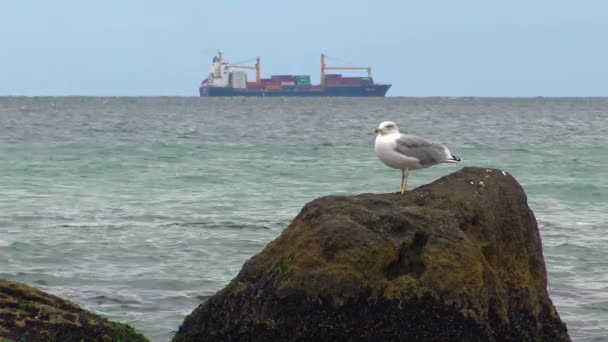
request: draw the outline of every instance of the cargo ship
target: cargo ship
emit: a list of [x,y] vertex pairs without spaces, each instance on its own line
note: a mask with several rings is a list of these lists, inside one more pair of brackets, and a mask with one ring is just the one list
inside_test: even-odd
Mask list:
[[[212,60],[209,77],[202,81],[199,91],[200,97],[235,96],[254,96],[258,97],[271,96],[323,97],[333,96],[354,97],[384,97],[391,86],[390,84],[376,84],[371,75],[371,67],[333,66],[327,66],[325,62],[326,56],[321,53],[321,71],[320,84],[316,85],[311,84],[310,75],[273,75],[269,78],[262,78],[260,58],[256,59],[255,65],[232,65],[223,57],[220,51]],[[346,77],[340,74],[327,74],[326,70],[352,70],[367,71],[367,77]],[[247,69],[254,70],[256,75],[255,81],[248,81],[246,71],[238,71],[234,69]]]

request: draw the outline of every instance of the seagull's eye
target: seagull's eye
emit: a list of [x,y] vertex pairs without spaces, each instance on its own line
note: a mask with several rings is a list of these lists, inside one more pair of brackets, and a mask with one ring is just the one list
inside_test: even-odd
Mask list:
[[387,125],[386,127],[387,129],[391,129],[395,127],[392,125]]

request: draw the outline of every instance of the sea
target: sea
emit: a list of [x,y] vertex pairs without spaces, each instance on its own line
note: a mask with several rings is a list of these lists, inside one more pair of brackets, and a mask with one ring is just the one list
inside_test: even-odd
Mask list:
[[373,153],[374,129],[383,120],[394,120],[403,131],[446,145],[463,161],[459,164],[444,164],[410,172],[409,189],[434,181],[465,166],[491,167],[509,171],[523,186],[539,224],[548,274],[550,296],[574,341],[608,341],[608,98],[478,98],[474,97],[302,98],[99,97],[0,97],[0,278],[22,282],[73,301],[112,320],[128,323],[154,341],[169,341],[186,315],[234,278],[245,262],[277,237],[306,203],[321,196],[397,192],[400,184],[400,171],[385,167]]

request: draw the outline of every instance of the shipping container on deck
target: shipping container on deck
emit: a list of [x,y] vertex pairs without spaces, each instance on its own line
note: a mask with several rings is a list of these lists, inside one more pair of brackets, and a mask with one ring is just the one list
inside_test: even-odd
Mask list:
[[245,72],[238,71],[240,72],[231,72],[229,78],[230,84],[232,88],[239,89],[245,89],[247,86],[247,76]]
[[295,75],[294,78],[296,84],[302,84],[306,85],[310,84],[310,76],[308,75]]
[[340,79],[332,78],[334,79],[327,79],[326,77],[324,84],[326,86],[331,86],[338,85],[342,84]]
[[361,77],[342,77],[340,81],[341,84],[350,85],[359,85],[363,83]]
[[340,74],[326,74],[325,76],[325,80],[331,79],[329,80],[341,79],[342,77],[342,75]]
[[272,80],[279,81],[294,81],[294,76],[292,75],[272,75],[271,78]]

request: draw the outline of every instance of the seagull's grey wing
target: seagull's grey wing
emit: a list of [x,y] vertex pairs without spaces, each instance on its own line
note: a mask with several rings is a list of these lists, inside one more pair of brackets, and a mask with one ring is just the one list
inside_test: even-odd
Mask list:
[[441,145],[430,143],[417,136],[402,134],[398,140],[397,138],[395,149],[396,151],[409,157],[417,158],[422,166],[428,166],[445,161],[448,157],[445,147]]

